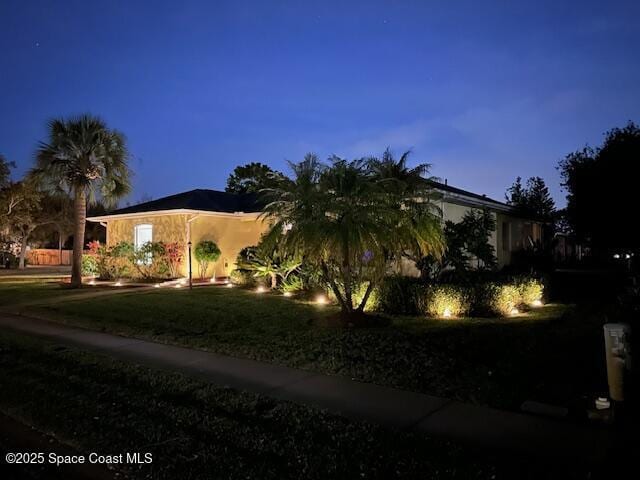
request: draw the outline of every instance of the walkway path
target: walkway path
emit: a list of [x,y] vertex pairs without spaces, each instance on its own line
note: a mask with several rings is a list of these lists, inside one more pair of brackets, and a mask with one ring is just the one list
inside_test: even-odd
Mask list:
[[349,380],[343,377],[325,375],[261,362],[224,356],[218,354],[75,328],[22,316],[0,314],[0,327],[48,338],[58,343],[72,345],[107,354],[111,357],[153,367],[172,370],[217,384],[267,395],[273,397],[321,408],[353,418],[378,423],[396,428],[413,429],[432,435],[453,439],[480,447],[504,449],[519,454],[596,462],[602,461],[612,440],[608,431],[545,418],[477,406],[423,394]]

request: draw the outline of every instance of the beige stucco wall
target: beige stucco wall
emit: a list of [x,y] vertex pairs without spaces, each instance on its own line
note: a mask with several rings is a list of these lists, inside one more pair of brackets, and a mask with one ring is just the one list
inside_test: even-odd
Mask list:
[[[238,218],[224,217],[198,216],[191,224],[191,241],[194,246],[202,240],[213,240],[221,250],[221,256],[215,264],[209,266],[205,276],[210,277],[215,273],[216,276],[228,276],[235,267],[236,258],[241,249],[249,246],[256,245],[267,228],[267,224],[260,219],[252,218]],[[201,275],[194,257],[193,262],[193,273],[194,277]]]
[[[124,219],[112,219],[107,222],[107,243],[111,246],[123,241],[134,243],[134,230],[136,225],[145,224],[152,224],[152,242],[182,242],[185,246],[185,255],[181,270],[183,277],[188,275],[187,247],[189,224],[191,236],[192,248],[201,240],[213,240],[221,250],[221,256],[217,262],[208,266],[205,276],[210,278],[215,272],[215,276],[227,276],[235,267],[235,262],[237,255],[242,248],[257,244],[261,236],[267,229],[267,224],[254,216],[219,216],[207,214],[168,214],[133,217]],[[197,279],[200,275],[197,261],[192,253],[192,267],[193,277]]]

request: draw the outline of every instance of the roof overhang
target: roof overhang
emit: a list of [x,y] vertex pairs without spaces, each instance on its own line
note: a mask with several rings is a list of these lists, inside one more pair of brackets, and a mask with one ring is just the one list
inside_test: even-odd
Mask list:
[[159,216],[174,215],[183,215],[196,214],[206,216],[233,218],[257,219],[262,212],[235,212],[231,213],[227,212],[219,212],[190,209],[171,209],[169,210],[163,210],[107,215],[87,217],[87,220],[93,222],[107,222],[111,220],[127,219],[134,218]]
[[512,213],[514,208],[509,205],[504,204],[487,199],[488,200],[442,190],[435,188],[433,189],[441,195],[441,201],[467,206],[481,208],[485,208],[506,213]]

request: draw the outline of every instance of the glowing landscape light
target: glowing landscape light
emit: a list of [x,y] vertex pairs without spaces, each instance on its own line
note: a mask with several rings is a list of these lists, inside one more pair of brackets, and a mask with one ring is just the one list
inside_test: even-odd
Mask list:
[[113,285],[117,287],[121,287],[122,285],[123,284],[119,281],[118,281]]
[[532,302],[531,306],[535,307],[539,307],[543,305],[542,301],[539,299],[537,299]]
[[452,316],[452,314],[451,309],[447,308],[445,308],[442,314],[442,317],[447,318],[451,318]]
[[327,303],[327,299],[325,295],[319,294],[315,299],[315,303],[319,305],[323,305]]
[[256,293],[263,293],[265,292],[265,288],[262,286],[258,286],[256,289]]
[[515,307],[510,310],[510,315],[514,316],[519,314],[521,312],[516,308]]
[[292,293],[290,292],[285,292],[284,291],[283,296],[287,297],[291,297],[292,295]]
[[227,283],[226,286],[226,288],[232,288],[233,286],[233,284],[229,283]]
[[154,288],[160,288],[160,284],[158,283],[157,282],[154,286]]

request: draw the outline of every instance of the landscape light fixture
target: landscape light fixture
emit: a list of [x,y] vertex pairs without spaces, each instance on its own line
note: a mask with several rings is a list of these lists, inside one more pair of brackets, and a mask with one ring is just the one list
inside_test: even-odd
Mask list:
[[315,300],[318,305],[323,305],[327,303],[327,300],[325,296],[325,295],[320,294],[322,295],[318,295]]
[[265,292],[265,288],[262,286],[258,286],[256,289],[256,293],[263,293]]
[[452,317],[452,313],[450,309],[449,308],[445,308],[442,315],[445,318],[450,318]]

